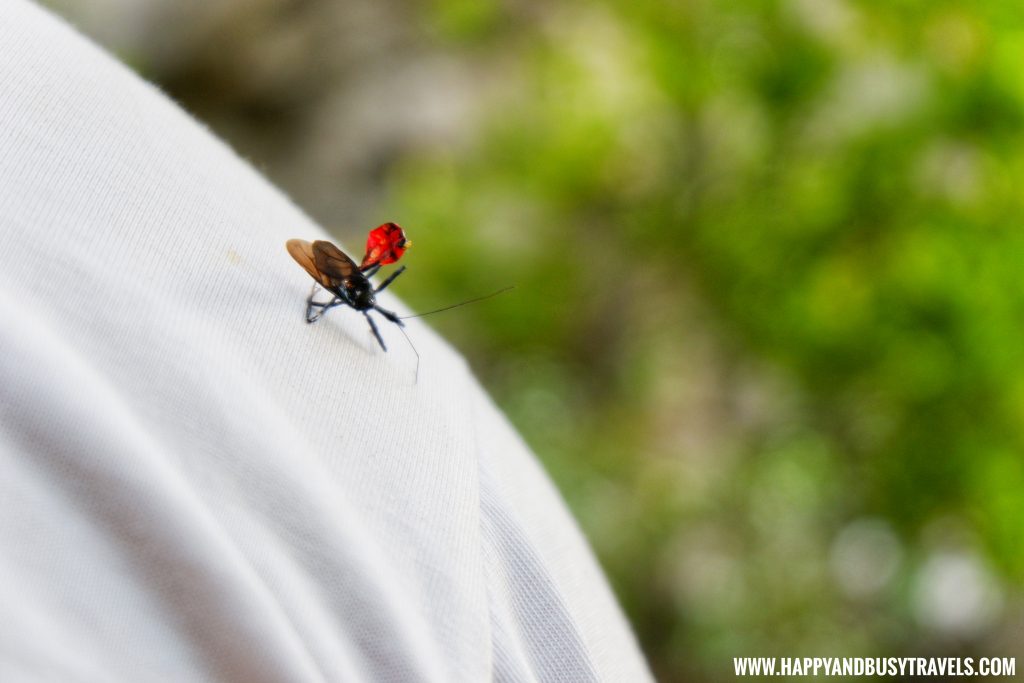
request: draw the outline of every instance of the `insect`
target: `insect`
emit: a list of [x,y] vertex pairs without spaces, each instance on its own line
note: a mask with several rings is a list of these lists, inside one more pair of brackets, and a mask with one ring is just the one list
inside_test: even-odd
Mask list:
[[[398,261],[412,242],[407,239],[402,228],[394,223],[385,223],[369,232],[365,255],[359,265],[334,244],[321,240],[310,242],[299,239],[288,240],[286,246],[289,253],[316,281],[307,300],[306,322],[314,323],[329,310],[337,306],[346,305],[363,314],[382,350],[386,351],[387,347],[374,320],[370,315],[371,309],[402,328],[404,324],[398,315],[376,304],[375,295],[385,289],[406,269],[404,265],[389,275],[381,284],[374,288],[369,280],[381,267]],[[321,303],[313,300],[318,284],[334,296],[329,302]]]
[[[405,270],[405,266],[400,267],[374,289],[369,280],[381,267],[398,261],[412,242],[407,239],[402,228],[394,223],[385,223],[370,231],[364,257],[359,265],[332,243],[321,240],[310,242],[299,239],[288,240],[286,246],[289,253],[316,281],[307,300],[306,323],[314,323],[330,309],[342,305],[348,306],[364,315],[374,336],[384,352],[388,350],[370,311],[374,310],[398,326],[416,356],[415,376],[418,380],[420,355],[405,332],[403,320],[431,315],[495,296],[513,288],[509,286],[492,293],[423,313],[402,317],[377,305],[375,295],[385,289]],[[331,300],[324,303],[313,301],[319,285],[334,295]]]

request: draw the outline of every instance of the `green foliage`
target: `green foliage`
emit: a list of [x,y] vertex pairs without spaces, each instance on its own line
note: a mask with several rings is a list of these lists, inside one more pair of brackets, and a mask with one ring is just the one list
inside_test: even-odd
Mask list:
[[[1018,592],[1024,571],[1024,246],[1020,222],[1024,176],[1022,15],[1014,3],[678,2],[558,3],[529,16],[496,16],[457,0],[443,0],[436,11],[476,61],[503,74],[479,138],[467,148],[429,153],[402,168],[393,193],[423,252],[415,303],[427,306],[517,283],[514,293],[436,321],[463,346],[559,483],[590,536],[660,677],[717,680],[739,655],[911,655],[951,645],[982,652],[1017,608],[1002,605],[971,629],[929,621],[920,568],[937,553],[953,550],[974,558],[994,596]],[[838,539],[851,522],[878,519],[901,549],[897,569],[866,593],[843,584]]]

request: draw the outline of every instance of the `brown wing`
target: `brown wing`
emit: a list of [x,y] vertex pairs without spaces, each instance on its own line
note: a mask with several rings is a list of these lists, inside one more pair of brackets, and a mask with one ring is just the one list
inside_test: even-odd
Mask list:
[[325,277],[316,266],[313,248],[313,246],[310,242],[299,239],[291,239],[286,242],[286,246],[289,253],[318,283],[325,287],[330,285],[330,279]]
[[326,286],[340,287],[354,274],[360,272],[356,263],[332,243],[325,241],[314,241],[311,246],[316,269],[320,272],[322,278],[328,280],[330,284],[322,282]]

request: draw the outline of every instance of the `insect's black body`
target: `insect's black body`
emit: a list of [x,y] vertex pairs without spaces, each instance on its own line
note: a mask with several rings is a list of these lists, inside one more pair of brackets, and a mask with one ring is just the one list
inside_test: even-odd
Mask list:
[[313,300],[317,288],[316,284],[307,300],[306,320],[309,324],[316,321],[328,310],[339,305],[346,305],[363,314],[382,349],[386,351],[386,346],[374,321],[368,313],[373,309],[400,327],[405,326],[397,314],[382,308],[376,303],[375,294],[385,289],[405,270],[404,266],[398,269],[375,288],[368,279],[380,269],[380,264],[368,265],[362,268],[336,246],[326,241],[315,241],[311,243],[301,240],[290,240],[286,246],[292,255],[322,287],[334,296],[330,301],[321,303]]
[[348,304],[357,310],[362,311],[372,309],[376,303],[373,289],[368,278],[360,274],[360,277],[353,276],[346,281],[344,288],[334,288],[330,290],[337,298],[347,298]]

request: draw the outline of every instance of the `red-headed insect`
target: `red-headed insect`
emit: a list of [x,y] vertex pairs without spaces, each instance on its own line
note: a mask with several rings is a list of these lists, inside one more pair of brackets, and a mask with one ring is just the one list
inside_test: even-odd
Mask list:
[[334,296],[326,303],[315,302],[316,283],[307,301],[306,320],[312,324],[331,308],[341,305],[346,305],[363,314],[381,348],[386,352],[387,348],[369,311],[374,310],[400,327],[404,325],[398,315],[375,304],[375,295],[386,288],[405,270],[405,265],[391,274],[375,289],[369,280],[382,266],[398,261],[412,243],[406,237],[401,227],[394,223],[386,223],[370,231],[367,242],[366,253],[359,266],[333,243],[320,240],[312,242],[293,238],[285,244],[289,253],[313,278],[321,286]]
[[[289,253],[316,281],[307,300],[306,323],[314,323],[329,309],[342,305],[348,306],[364,315],[376,339],[383,350],[388,350],[369,311],[374,310],[398,326],[405,336],[403,319],[422,317],[492,297],[509,290],[511,286],[486,295],[420,314],[402,317],[377,305],[374,296],[385,289],[405,270],[405,266],[400,267],[374,289],[369,280],[381,267],[398,261],[412,242],[407,239],[401,227],[394,223],[386,223],[370,231],[367,242],[366,253],[359,266],[333,243],[325,241],[288,240],[286,244]],[[322,303],[313,300],[318,284],[334,296],[330,301]],[[406,337],[416,357],[416,376],[418,379],[419,355],[411,341]]]

